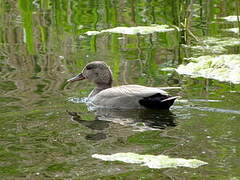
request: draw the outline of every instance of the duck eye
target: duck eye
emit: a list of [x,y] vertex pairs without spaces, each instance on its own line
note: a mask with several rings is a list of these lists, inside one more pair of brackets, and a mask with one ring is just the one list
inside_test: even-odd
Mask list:
[[94,68],[94,67],[90,65],[89,65],[85,67],[87,68],[85,69],[90,70]]

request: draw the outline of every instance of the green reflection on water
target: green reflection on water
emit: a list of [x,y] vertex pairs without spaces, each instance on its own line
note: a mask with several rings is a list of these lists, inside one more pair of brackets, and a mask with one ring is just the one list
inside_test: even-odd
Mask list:
[[23,37],[26,44],[27,44],[27,48],[30,53],[33,54],[35,53],[35,48],[33,38],[33,22],[32,18],[33,8],[33,1],[31,0],[19,0],[19,7],[21,14],[23,22],[23,27],[24,37]]
[[1,91],[9,91],[17,89],[16,84],[15,86],[14,82],[10,81],[1,81],[0,83],[0,87]]

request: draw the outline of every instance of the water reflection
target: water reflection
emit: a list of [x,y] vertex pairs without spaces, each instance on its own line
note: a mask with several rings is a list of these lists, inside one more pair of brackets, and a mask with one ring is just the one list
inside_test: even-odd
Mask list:
[[95,113],[99,119],[116,123],[127,126],[131,126],[135,128],[135,130],[143,131],[146,130],[151,130],[164,129],[168,126],[176,126],[175,117],[175,116],[171,111],[167,110],[150,110],[146,109],[130,110],[124,110],[102,109],[98,109]]
[[100,120],[96,116],[95,120],[90,121],[86,120],[83,120],[80,114],[80,113],[75,112],[71,112],[67,111],[67,113],[71,116],[71,120],[75,121],[93,130],[104,130],[104,129],[109,127],[109,123],[108,121]]
[[155,130],[164,129],[168,127],[175,127],[177,124],[175,120],[175,115],[171,111],[167,110],[159,110],[161,111],[143,109],[141,110],[129,110],[109,109],[98,109],[94,111],[95,116],[95,120],[84,120],[84,115],[92,112],[85,113],[81,112],[73,112],[67,111],[71,118],[71,120],[75,121],[88,128],[92,130],[103,131],[100,133],[86,135],[86,139],[98,140],[107,138],[103,132],[104,129],[109,128],[111,123],[116,123],[125,126],[129,126],[133,127],[133,131],[138,131]]
[[107,138],[107,135],[104,133],[100,133],[102,132],[98,133],[92,134],[87,134],[85,138],[88,140],[93,140],[97,141],[98,140],[102,140]]

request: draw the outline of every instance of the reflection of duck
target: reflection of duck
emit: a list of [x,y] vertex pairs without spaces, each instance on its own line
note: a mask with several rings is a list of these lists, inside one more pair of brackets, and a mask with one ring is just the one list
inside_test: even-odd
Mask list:
[[[109,123],[111,122],[99,120],[96,117],[96,119],[92,121],[82,120],[82,117],[77,112],[73,112],[67,111],[67,113],[71,116],[71,120],[75,121],[89,128],[89,129],[96,130],[103,130],[109,127]],[[84,137],[88,140],[102,140],[107,138],[107,135],[103,132],[97,132],[99,133],[88,134]]]
[[80,113],[72,112],[67,111],[68,113],[71,117],[71,119],[93,130],[103,130],[110,127],[110,123],[115,123],[120,124],[126,126],[131,126],[136,130],[144,131],[145,130],[151,130],[164,129],[169,126],[174,127],[176,126],[175,117],[175,115],[168,110],[162,110],[160,111],[144,109],[132,110],[124,110],[110,109],[102,108],[95,111],[95,116],[96,114],[95,120],[84,120],[84,114]]
[[100,108],[102,109],[97,109],[95,113],[97,116],[99,120],[109,121],[112,122],[122,124],[120,125],[131,126],[135,128],[133,129],[144,130],[151,130],[164,129],[169,126],[175,127],[176,125],[175,119],[175,115],[171,112],[168,110],[159,110],[139,109],[134,109],[130,110],[122,109],[123,110]]
[[109,127],[109,122],[100,120],[99,121],[97,117],[96,119],[91,121],[83,120],[79,113],[67,111],[68,114],[70,115],[72,120],[77,122],[93,130],[102,130]]
[[127,85],[112,87],[112,73],[109,67],[104,62],[100,61],[96,61],[88,64],[86,66],[80,74],[68,80],[68,82],[78,81],[80,80],[87,79],[95,83],[97,87],[90,93],[89,98],[90,102],[94,105],[98,106],[111,108],[130,109],[142,108],[155,109],[169,109],[174,102],[176,98],[167,94],[166,92],[158,88],[141,86],[139,85]]

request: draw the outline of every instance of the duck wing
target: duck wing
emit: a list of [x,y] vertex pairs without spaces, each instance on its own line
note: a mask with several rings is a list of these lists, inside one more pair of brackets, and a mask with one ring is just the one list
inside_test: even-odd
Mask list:
[[177,97],[170,96],[168,95],[157,94],[147,97],[145,97],[139,100],[140,105],[141,105],[146,108],[151,109],[168,109],[172,106],[174,102],[177,98]]

